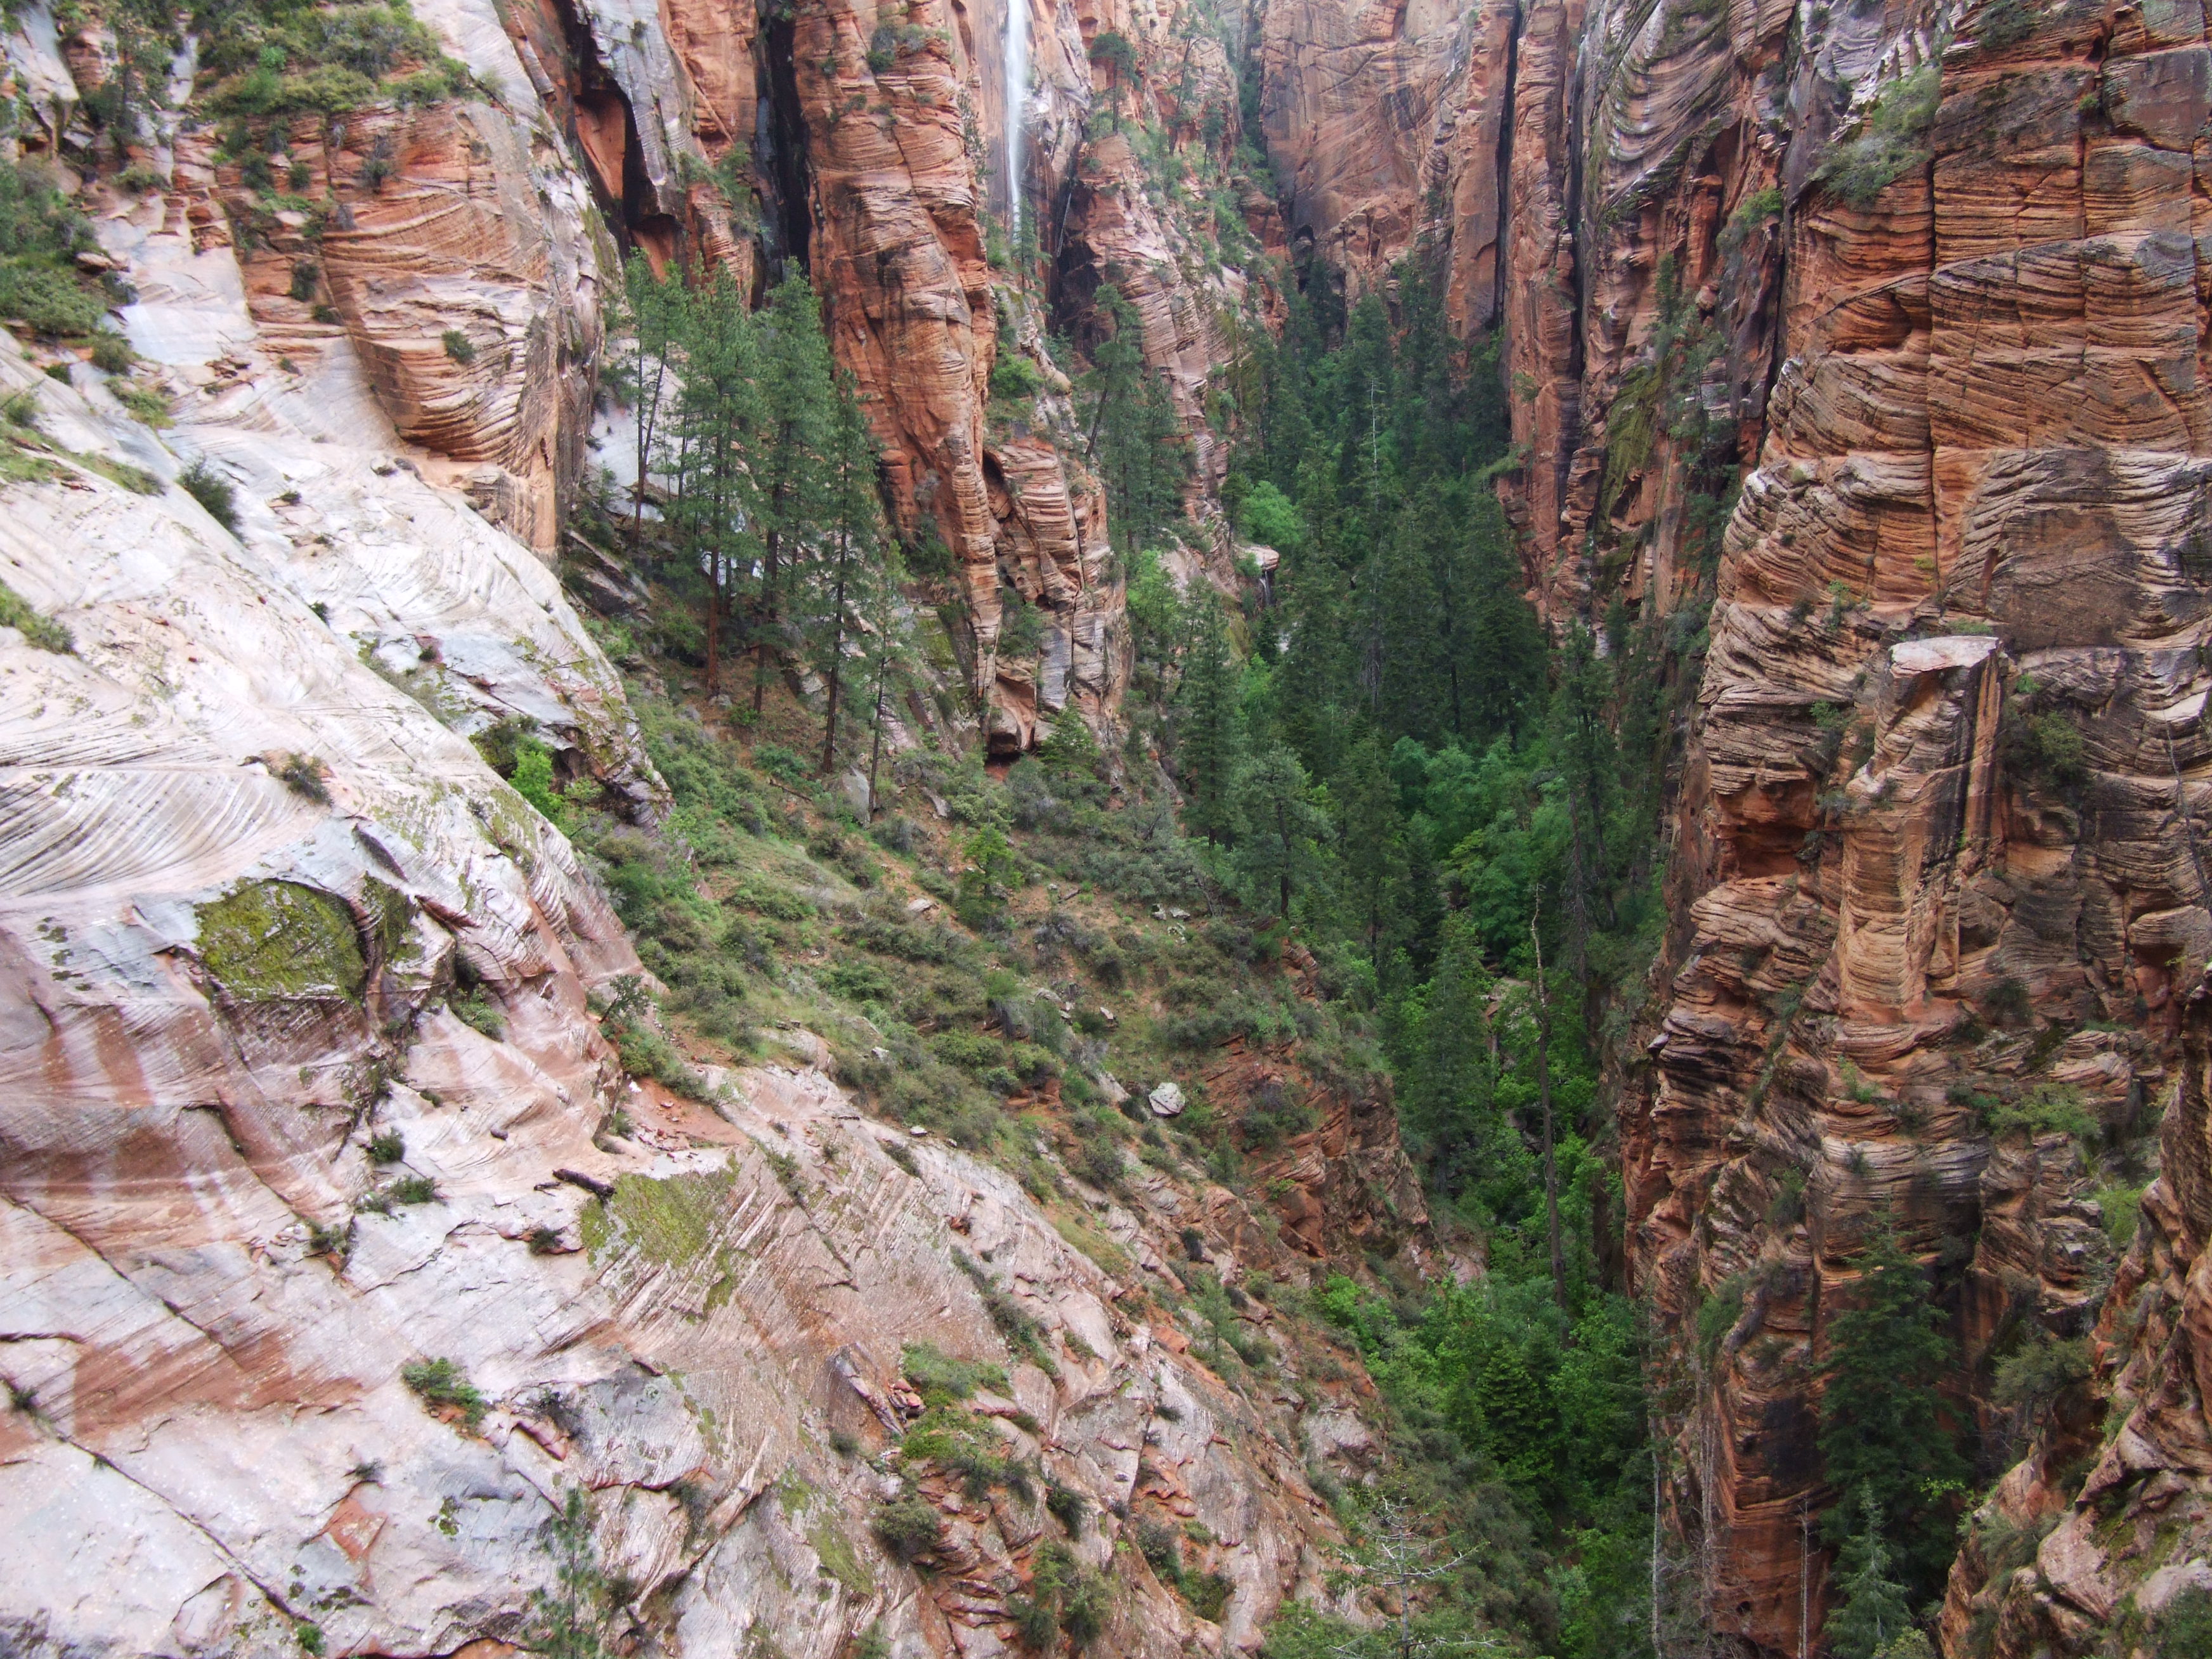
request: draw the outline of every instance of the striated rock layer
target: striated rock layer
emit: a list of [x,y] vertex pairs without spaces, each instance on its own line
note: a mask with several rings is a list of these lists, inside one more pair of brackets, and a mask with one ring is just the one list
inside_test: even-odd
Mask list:
[[[1960,1355],[1948,1392],[1986,1478],[2021,1455],[2017,1414],[1993,1400],[1994,1363],[2034,1338],[2094,1335],[2100,1369],[2002,1483],[1957,1567],[1943,1631],[1951,1654],[2088,1653],[2118,1625],[2145,1640],[2166,1599],[2207,1569],[2211,1433],[2195,1385],[2188,1299],[2204,1245],[2180,1159],[2203,1127],[2183,1016],[2212,956],[2203,863],[2207,465],[2200,167],[2210,63],[2197,8],[1528,3],[1504,41],[1407,9],[1278,0],[1267,13],[1263,106],[1292,229],[1356,291],[1409,254],[1462,293],[1462,261],[1496,222],[1461,206],[1446,239],[1425,202],[1504,200],[1500,302],[1455,312],[1462,328],[1498,327],[1521,470],[1507,484],[1536,599],[1556,625],[1596,621],[1618,598],[1647,617],[1711,602],[1709,640],[1670,821],[1674,925],[1620,1114],[1631,1280],[1673,1334],[1668,1498],[1703,1617],[1745,1653],[1818,1651],[1828,1563],[1805,1528],[1831,1504],[1814,1443],[1827,1320],[1846,1304],[1869,1220],[1887,1213],[1929,1264]],[[1452,152],[1436,137],[1470,82],[1497,83],[1498,149]],[[1991,1133],[2007,1107],[2078,1103],[2103,1128],[2088,1152],[2063,1131]],[[2124,1260],[2102,1212],[2156,1165],[2160,1118],[2166,1168]],[[1701,1352],[1695,1313],[1718,1297],[1742,1311]]]
[[[1135,1173],[1123,1198],[1077,1189],[1066,1232],[1003,1172],[863,1116],[821,1061],[720,1076],[712,1112],[624,1080],[589,1001],[640,966],[602,891],[467,739],[512,721],[547,743],[560,785],[600,788],[640,823],[667,807],[617,682],[548,566],[575,491],[592,487],[589,426],[614,264],[629,246],[665,267],[720,260],[757,287],[803,258],[881,437],[896,509],[951,549],[991,746],[1018,750],[1062,710],[1110,714],[1127,670],[1119,582],[1047,328],[1080,324],[1097,281],[1121,282],[1194,434],[1239,287],[1202,265],[1188,228],[1146,194],[1127,139],[1092,131],[1102,28],[1136,42],[1142,99],[1189,144],[1235,88],[1218,41],[1176,77],[1176,9],[1036,13],[1026,206],[1053,227],[1033,271],[992,265],[990,216],[1012,206],[990,167],[1007,107],[988,9],[517,3],[424,0],[416,9],[477,77],[471,98],[287,124],[282,166],[306,170],[314,210],[269,210],[217,133],[180,117],[148,156],[161,188],[96,196],[99,243],[137,296],[118,319],[177,417],[157,438],[83,365],[52,379],[0,337],[0,397],[25,398],[52,454],[5,486],[0,580],[74,638],[67,654],[0,629],[0,1360],[5,1532],[0,1647],[27,1655],[269,1655],[319,1650],[412,1655],[510,1652],[557,1581],[544,1525],[573,1490],[591,1493],[597,1559],[623,1589],[623,1650],[836,1656],[877,1627],[897,1656],[1003,1654],[1048,1540],[1115,1581],[1101,1650],[1143,1656],[1249,1650],[1286,1596],[1327,1600],[1335,1524],[1308,1483],[1308,1460],[1355,1474],[1373,1451],[1356,1382],[1335,1363],[1309,1377],[1285,1322],[1257,1297],[1237,1304],[1238,1340],[1276,1347],[1267,1389],[1230,1389],[1148,1287],[1196,1273],[1297,1278],[1354,1249],[1420,1251],[1426,1221],[1385,1099],[1331,1093],[1282,1054],[1224,1055],[1213,1098],[1290,1085],[1316,1099],[1318,1126],[1270,1156],[1266,1212],[1227,1191]],[[937,1534],[917,1577],[871,1530],[900,1483],[878,1457],[903,1419],[902,1348],[919,1341],[1006,1370],[970,1403],[976,1431],[1079,1499],[1060,1517],[1015,1491],[923,1480]],[[9,36],[10,76],[36,118],[9,142],[55,154],[81,149],[82,76],[41,6]],[[1004,587],[1047,611],[1038,659],[1003,661],[994,642]],[[1044,387],[1024,414],[989,409],[990,369],[1009,350],[1036,362]],[[1179,1533],[1188,1582],[1171,1589],[1129,1544],[1139,1525]],[[234,533],[174,483],[195,462],[234,490]],[[1197,441],[1200,509],[1220,457]]]

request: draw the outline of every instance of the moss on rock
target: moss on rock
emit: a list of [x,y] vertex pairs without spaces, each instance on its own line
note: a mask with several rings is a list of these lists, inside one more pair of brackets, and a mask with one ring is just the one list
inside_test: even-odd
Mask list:
[[291,881],[247,882],[227,896],[198,908],[200,956],[210,974],[234,997],[252,1000],[337,995],[357,1000],[364,989],[365,965],[351,915],[343,902],[328,894]]

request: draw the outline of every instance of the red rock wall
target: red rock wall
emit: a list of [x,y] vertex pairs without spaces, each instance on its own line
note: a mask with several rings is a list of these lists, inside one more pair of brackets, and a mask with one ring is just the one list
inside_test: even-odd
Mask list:
[[1501,129],[1512,108],[1508,87],[1517,7],[1493,0],[1465,8],[1383,0],[1350,5],[1339,0],[1279,0],[1266,8],[1261,45],[1265,137],[1286,198],[1291,245],[1341,271],[1353,296],[1381,285],[1391,264],[1419,248],[1442,266],[1447,319],[1462,334],[1495,324],[1500,304]]
[[[2208,59],[2196,10],[1940,7],[1905,1],[1860,15],[1774,3],[1706,9],[1529,3],[1513,15],[1505,150],[1443,167],[1454,199],[1505,191],[1502,327],[1519,471],[1507,484],[1536,598],[1555,623],[1598,617],[1619,595],[1648,615],[1712,599],[1710,635],[1671,823],[1675,927],[1621,1116],[1632,1281],[1657,1305],[1692,1407],[1674,1427],[1670,1499],[1717,1632],[1763,1655],[1799,1651],[1800,1515],[1829,1503],[1814,1443],[1826,1319],[1846,1300],[1869,1218],[1887,1208],[1930,1263],[1961,1354],[1953,1393],[1991,1474],[2004,1461],[2007,1415],[1990,1399],[1993,1358],[2032,1326],[2063,1338],[2100,1324],[2100,1390],[2134,1413],[2077,1503],[2056,1471],[2096,1446],[2093,1402],[2074,1401],[1999,1500],[2016,1519],[2064,1514],[2039,1559],[1963,1558],[1946,1626],[1950,1652],[2087,1652],[2127,1590],[2191,1552],[2212,1434],[2190,1389],[2189,1278],[2204,1243],[2176,1188],[2153,1187],[2141,1243],[2121,1266],[2093,1198],[2168,1110],[2167,1156],[2203,1126],[2180,1049],[2179,1011],[2212,951],[2198,833],[2212,757],[2203,750],[2206,301],[2197,252]],[[1462,243],[1424,239],[1410,178],[1455,76],[1482,77],[1483,34],[1463,61],[1407,12],[1304,1],[1268,11],[1269,142],[1289,185],[1291,227],[1358,288],[1409,248],[1457,277]],[[1822,178],[1880,100],[1927,64],[1938,100],[1883,190],[1854,203]],[[1992,1139],[1969,1095],[2010,1097],[2038,1086],[2074,1089],[2108,1133],[2100,1168],[2061,1133]],[[1745,1314],[1710,1356],[1693,1351],[1696,1308],[1722,1290],[1743,1290]],[[2081,733],[2081,772],[2037,759],[2036,720]],[[1825,1564],[1809,1563],[1816,1651]]]

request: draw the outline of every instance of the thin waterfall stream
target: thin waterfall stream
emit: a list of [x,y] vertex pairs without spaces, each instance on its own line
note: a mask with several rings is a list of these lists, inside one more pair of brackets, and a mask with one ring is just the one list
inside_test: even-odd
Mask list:
[[1004,64],[1006,108],[1005,160],[1008,199],[1009,242],[1018,243],[1022,222],[1022,155],[1030,51],[1027,0],[1008,0],[1004,39]]

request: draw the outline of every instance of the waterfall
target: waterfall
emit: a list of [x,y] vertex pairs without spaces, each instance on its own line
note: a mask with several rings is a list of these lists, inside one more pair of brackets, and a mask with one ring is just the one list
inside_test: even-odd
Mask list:
[[1028,0],[1006,0],[1007,9],[1004,40],[1004,80],[1006,108],[1005,162],[1009,207],[1009,240],[1018,246],[1021,232],[1023,190],[1022,154],[1030,52]]

